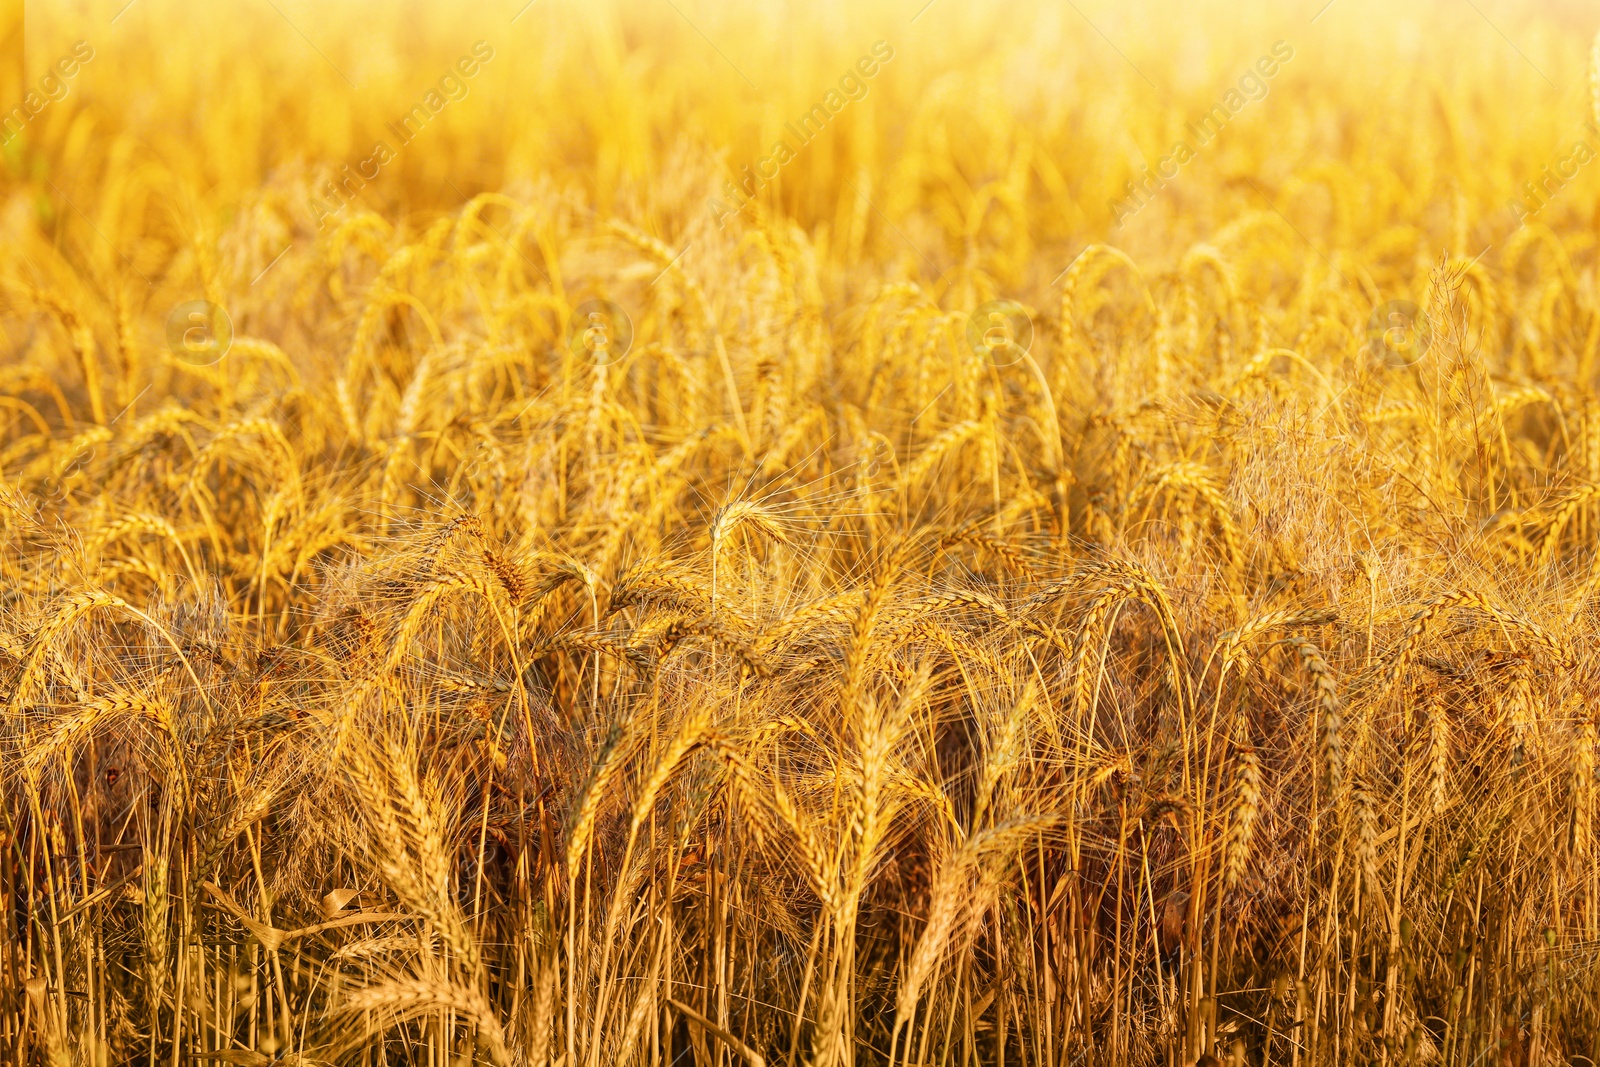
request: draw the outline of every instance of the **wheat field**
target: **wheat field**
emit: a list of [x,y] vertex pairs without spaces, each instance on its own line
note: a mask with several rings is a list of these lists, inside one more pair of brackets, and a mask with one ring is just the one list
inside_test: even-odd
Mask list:
[[462,1067],[1029,1067],[1404,1064],[1523,1067],[1600,1062],[1600,854],[1597,850],[1600,566],[1600,19],[1588,4],[1499,0],[1105,2],[496,0],[482,4],[57,2],[27,9],[27,59],[0,158],[0,1061],[52,1067],[201,1064]]

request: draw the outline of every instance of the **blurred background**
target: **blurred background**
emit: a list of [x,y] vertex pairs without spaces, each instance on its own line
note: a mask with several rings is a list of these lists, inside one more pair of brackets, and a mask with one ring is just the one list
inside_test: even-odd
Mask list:
[[[161,215],[172,242],[264,210],[289,234],[315,224],[315,190],[370,156],[375,143],[481,40],[494,54],[450,105],[360,193],[362,204],[391,218],[404,211],[453,212],[475,193],[547,184],[599,211],[649,216],[669,243],[702,222],[704,201],[767,155],[786,124],[811,107],[879,40],[894,57],[758,197],[843,252],[860,196],[873,205],[869,239],[900,245],[907,269],[932,274],[964,256],[974,225],[1003,237],[995,268],[1013,285],[1065,265],[1031,251],[1066,252],[1111,232],[1114,200],[1279,40],[1294,56],[1234,121],[1251,135],[1219,138],[1117,236],[1135,257],[1184,247],[1298,174],[1309,179],[1295,223],[1311,239],[1337,242],[1341,214],[1372,212],[1428,230],[1442,249],[1465,236],[1475,255],[1520,187],[1568,150],[1589,110],[1586,65],[1596,17],[1591,5],[1574,2],[1309,0],[1286,3],[1065,2],[728,3],[705,0],[502,0],[474,5],[252,0],[214,4],[113,0],[103,3],[28,3],[26,80],[31,86],[80,39],[95,56],[5,153],[6,228],[83,209]],[[113,257],[81,220],[61,222],[60,239],[89,257]],[[1592,212],[1597,178],[1585,171],[1563,195],[1563,211]],[[139,176],[108,206],[92,193],[111,169]],[[162,259],[160,249],[120,249],[141,265]],[[141,241],[159,241],[162,227],[144,226]]]

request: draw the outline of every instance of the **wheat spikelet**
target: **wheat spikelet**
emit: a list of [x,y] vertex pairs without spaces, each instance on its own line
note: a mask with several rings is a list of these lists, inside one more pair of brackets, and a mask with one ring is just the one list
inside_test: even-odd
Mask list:
[[627,1017],[619,1047],[621,1051],[617,1061],[618,1067],[626,1067],[632,1060],[645,1024],[654,1009],[658,1007],[658,1000],[655,985],[655,972],[659,967],[659,954],[656,963],[652,969],[652,975],[642,986]]
[[403,937],[371,938],[351,942],[334,951],[330,958],[340,960],[360,960],[368,958],[415,953],[418,947],[416,938],[412,936]]
[[788,539],[783,532],[775,514],[768,509],[749,501],[739,501],[719,510],[713,521],[710,532],[713,556],[720,559],[723,547],[734,532],[744,526],[752,526],[777,541],[786,543]]
[[[762,474],[769,476],[781,471],[787,464],[796,447],[803,441],[817,437],[825,437],[826,433],[818,430],[827,426],[827,412],[820,408],[814,407],[789,424],[765,452],[762,464]],[[769,407],[769,414],[777,409]]]
[[898,992],[896,1006],[897,1028],[915,1007],[923,986],[936,967],[961,919],[972,921],[981,916],[986,904],[983,894],[974,892],[976,882],[987,881],[993,887],[995,871],[981,869],[1015,847],[1053,826],[1057,820],[1052,816],[1020,815],[974,835],[941,863],[931,891],[926,921],[914,947]]
[[1078,633],[1073,644],[1073,674],[1077,680],[1074,692],[1074,708],[1081,710],[1090,707],[1095,673],[1090,670],[1091,661],[1095,658],[1095,651],[1103,641],[1106,625],[1112,611],[1120,603],[1137,595],[1135,587],[1129,583],[1114,586],[1099,593],[1090,601],[1080,616]]
[[1153,609],[1162,627],[1166,639],[1181,657],[1184,646],[1183,635],[1170,600],[1165,589],[1147,569],[1129,560],[1117,558],[1107,561],[1107,573],[1129,584],[1129,588],[1137,592],[1140,598]]
[[33,697],[43,663],[53,642],[72,624],[87,613],[98,608],[117,608],[125,606],[121,599],[101,591],[82,591],[68,596],[51,617],[33,636],[30,649],[22,671],[12,689],[9,704],[15,710]]
[[477,974],[480,964],[477,942],[461,919],[450,889],[450,862],[444,848],[441,820],[436,813],[437,800],[426,792],[416,773],[414,761],[392,738],[381,752],[373,745],[352,745],[344,761],[347,775],[362,801],[362,817],[370,822],[369,846],[385,879],[410,909],[426,919],[453,950],[468,974]]
[[235,806],[221,825],[208,828],[203,848],[197,855],[194,867],[196,877],[209,876],[219,857],[245,829],[260,821],[271,809],[281,783],[276,780],[270,779],[256,783],[253,789],[241,790]]
[[923,987],[944,952],[962,908],[968,900],[969,856],[964,851],[942,862],[929,896],[926,919],[897,992],[896,1029],[908,1018],[918,1002]]
[[1584,486],[1561,502],[1551,514],[1544,524],[1544,532],[1539,551],[1538,562],[1539,567],[1548,567],[1558,551],[1563,531],[1580,509],[1600,497],[1600,485],[1590,484]]
[[103,426],[107,422],[100,381],[96,343],[93,330],[80,314],[73,302],[49,290],[32,285],[28,293],[33,300],[49,310],[58,318],[66,332],[80,368],[90,403],[94,422]]
[[1025,606],[1030,610],[1036,610],[1053,603],[1066,594],[1077,590],[1104,573],[1110,568],[1106,561],[1093,561],[1079,567],[1067,578],[1049,583],[1029,596]]
[[848,622],[854,618],[865,598],[865,593],[860,590],[846,590],[799,608],[765,629],[753,644],[753,650],[758,655],[763,655],[782,646],[789,635],[802,628],[822,621],[833,622]]
[[950,589],[942,592],[920,597],[910,605],[887,613],[887,624],[894,626],[909,625],[939,612],[958,607],[974,608],[1002,624],[1010,622],[1010,614],[999,600],[980,592],[962,589]]
[[293,449],[278,423],[270,419],[256,417],[235,420],[219,427],[194,461],[192,469],[196,477],[207,462],[219,453],[224,446],[241,437],[254,436],[262,438],[271,444],[270,460],[275,474],[281,482],[298,487],[298,465]]
[[918,457],[905,467],[896,484],[896,491],[901,494],[918,485],[946,455],[985,432],[985,424],[976,420],[967,420],[948,429],[926,445]]
[[1575,664],[1573,653],[1563,642],[1538,625],[1514,615],[1496,606],[1481,595],[1470,591],[1457,591],[1430,598],[1412,613],[1405,633],[1381,664],[1384,689],[1391,689],[1398,683],[1415,655],[1418,646],[1441,612],[1449,607],[1464,607],[1480,611],[1500,623],[1515,630],[1546,653],[1558,664],[1569,669]]
[[618,578],[612,589],[606,614],[610,614],[636,603],[655,598],[666,598],[690,605],[700,613],[709,614],[712,599],[709,589],[696,578],[667,560],[656,560],[638,566]]
[[143,717],[165,733],[173,733],[175,716],[171,707],[158,699],[145,695],[124,692],[89,700],[75,711],[54,720],[42,738],[29,742],[23,763],[31,775],[36,775],[44,765],[69,752],[78,742],[123,717]]
[[505,602],[512,606],[520,605],[534,589],[534,584],[524,568],[493,551],[484,548],[482,555],[483,563],[501,587]]
[[994,801],[996,788],[1021,762],[1028,744],[1026,723],[1038,695],[1035,679],[1030,678],[1026,687],[1000,719],[999,730],[984,752],[982,775],[977,793],[977,803],[974,815],[974,824],[981,824],[984,816]]
[[1427,405],[1413,401],[1386,401],[1379,407],[1363,415],[1368,422],[1382,424],[1399,421],[1408,421],[1427,422],[1434,415]]
[[1378,857],[1377,849],[1378,833],[1375,801],[1365,782],[1357,780],[1350,791],[1354,814],[1355,848],[1356,857],[1363,884],[1371,891],[1375,888]]
[[565,854],[565,872],[569,886],[576,883],[578,871],[588,846],[601,805],[606,800],[609,785],[621,772],[629,746],[629,742],[624,731],[615,731],[597,755],[585,787],[573,812]]
[[711,709],[707,706],[698,709],[685,719],[678,732],[656,761],[656,767],[642,789],[634,806],[631,833],[636,835],[655,807],[658,796],[682,760],[699,744],[711,725]]
[[34,1018],[34,1025],[42,1038],[49,1067],[70,1067],[73,1061],[65,1032],[65,1026],[56,1005],[46,999],[48,988],[47,980],[40,975],[25,980],[23,991]]
[[1232,566],[1237,567],[1242,562],[1241,534],[1231,510],[1208,470],[1194,463],[1177,463],[1162,468],[1146,477],[1145,485],[1135,490],[1134,501],[1144,501],[1168,486],[1193,489],[1210,509],[1217,523],[1226,558]]
[[453,547],[458,540],[469,540],[481,544],[485,538],[482,519],[474,514],[457,515],[444,524],[425,541],[419,553],[415,568],[418,575],[425,578],[433,575],[438,559]]
[[[1125,252],[1105,244],[1090,244],[1077,256],[1066,272],[1061,295],[1060,316],[1063,330],[1069,342],[1077,338],[1081,329],[1078,324],[1076,302],[1078,291],[1095,287],[1107,271],[1120,264],[1136,276],[1142,277],[1136,264]],[[1144,295],[1148,304],[1154,309],[1147,290]]]
[[98,573],[101,582],[108,585],[116,585],[118,579],[125,575],[138,575],[148,580],[165,596],[171,595],[173,589],[171,576],[153,565],[143,560],[130,558],[103,561]]
[[555,960],[542,956],[537,964],[528,1040],[528,1063],[533,1067],[544,1067],[549,1061],[548,1053],[555,1016],[554,1005],[557,975]]
[[1245,745],[1237,749],[1234,784],[1234,797],[1230,820],[1228,845],[1224,865],[1224,882],[1230,888],[1236,886],[1248,865],[1258,815],[1261,805],[1261,774],[1259,757],[1253,747]]
[[723,736],[708,731],[707,743],[720,758],[724,768],[726,789],[741,818],[748,826],[757,847],[765,847],[766,843],[777,838],[777,826],[770,818],[768,800],[755,772],[743,754]]
[[1479,598],[1471,594],[1461,593],[1432,598],[1411,614],[1406,631],[1400,641],[1388,656],[1386,664],[1386,686],[1391,689],[1398,683],[1415,652],[1416,647],[1443,608],[1458,603],[1477,603]]
[[450,571],[433,580],[415,599],[404,617],[393,639],[385,670],[393,671],[407,654],[418,632],[430,613],[444,596],[456,590],[466,590],[476,593],[492,606],[501,602],[501,589],[481,576],[464,571]]
[[1245,650],[1259,637],[1276,630],[1331,623],[1337,619],[1337,613],[1331,609],[1310,609],[1286,608],[1256,616],[1237,629],[1223,634],[1224,643],[1221,661],[1224,673],[1234,664],[1243,660],[1247,654]]
[[146,848],[143,859],[142,882],[143,899],[141,932],[146,961],[145,974],[151,996],[158,1002],[164,994],[168,975],[167,965],[170,946],[168,934],[169,884],[169,856],[166,848],[159,845],[155,851]]
[[1342,786],[1345,761],[1345,752],[1343,732],[1343,716],[1344,704],[1331,668],[1316,645],[1302,638],[1290,638],[1286,643],[1296,648],[1303,665],[1314,681],[1321,718],[1320,744],[1327,784],[1331,792],[1337,793]]
[[1570,854],[1580,862],[1589,856],[1593,848],[1595,809],[1595,797],[1597,780],[1596,725],[1590,718],[1581,723],[1575,732],[1571,765],[1572,789],[1572,826],[1569,839]]
[[793,802],[781,784],[774,783],[771,793],[774,807],[796,840],[812,886],[823,906],[831,911],[836,907],[835,874],[827,853],[810,822]]
[[78,433],[67,440],[54,445],[40,460],[28,468],[28,473],[60,480],[74,465],[90,462],[97,447],[113,439],[113,431],[103,426],[95,426]]
[[945,535],[941,539],[941,545],[969,544],[995,556],[1012,572],[1026,577],[1035,574],[1035,567],[1024,555],[1005,541],[985,534],[975,526],[970,525]]
[[381,1013],[396,1024],[438,1009],[448,1009],[468,1020],[475,1026],[493,1063],[500,1067],[505,1067],[512,1062],[501,1025],[492,1007],[482,994],[468,987],[421,978],[391,981],[361,989],[347,995],[337,1009],[343,1015],[371,1012]]

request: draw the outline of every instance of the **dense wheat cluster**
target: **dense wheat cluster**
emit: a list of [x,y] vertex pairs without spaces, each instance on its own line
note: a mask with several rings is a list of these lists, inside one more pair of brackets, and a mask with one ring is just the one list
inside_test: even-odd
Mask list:
[[4,149],[0,225],[0,1060],[16,1064],[829,1067],[1592,1063],[1600,1059],[1600,865],[1596,846],[1600,583],[1600,42],[1581,4],[1107,4],[582,2],[190,6],[142,1],[29,10],[30,105]]

